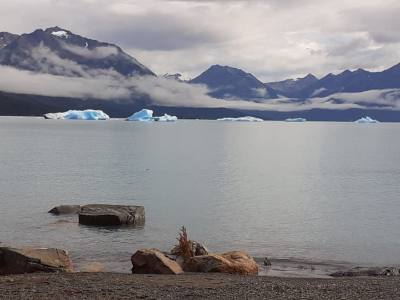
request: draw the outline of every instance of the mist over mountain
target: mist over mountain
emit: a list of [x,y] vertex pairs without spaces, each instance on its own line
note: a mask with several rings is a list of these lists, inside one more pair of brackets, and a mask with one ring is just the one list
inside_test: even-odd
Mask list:
[[380,117],[387,115],[387,120],[395,120],[396,112],[400,110],[400,63],[382,72],[372,72],[361,69],[353,71],[347,70],[337,75],[329,74],[319,79],[311,74],[301,78],[265,83],[249,72],[231,66],[213,65],[192,80],[184,80],[180,73],[172,73],[158,76],[135,58],[128,54],[117,45],[84,37],[59,27],[52,27],[44,30],[40,29],[28,34],[16,35],[5,32],[0,34],[0,115],[36,115],[57,110],[95,108],[104,109],[114,117],[124,117],[131,114],[133,110],[150,107],[192,118],[212,118],[252,113],[260,117],[275,119],[286,117],[307,116],[315,120],[330,120],[330,115],[339,120],[345,120],[350,115],[344,111],[352,111],[355,118],[371,112],[378,113]]
[[299,93],[305,89],[317,83],[318,81],[317,77],[311,74],[308,74],[308,75],[302,78],[293,79],[289,79],[281,81],[275,82],[266,83],[265,86],[269,87],[275,90],[280,95],[290,98],[294,98],[298,97]]
[[14,34],[6,32],[0,32],[0,49],[4,48],[6,46],[19,37],[19,35]]
[[15,37],[8,37],[9,43],[0,50],[0,64],[14,67],[19,69],[56,75],[71,76],[84,76],[84,72],[94,75],[112,70],[124,76],[143,75],[154,75],[154,73],[135,59],[126,53],[118,46],[82,37],[62,28],[57,27],[53,27],[45,30],[38,29],[31,33]]

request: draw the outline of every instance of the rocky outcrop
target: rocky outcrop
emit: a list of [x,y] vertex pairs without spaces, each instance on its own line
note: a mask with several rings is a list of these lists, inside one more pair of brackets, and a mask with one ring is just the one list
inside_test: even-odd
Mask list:
[[183,271],[180,265],[166,256],[160,251],[156,249],[145,249],[137,251],[131,258],[132,266],[132,274],[173,274],[177,275],[183,273]]
[[80,212],[81,208],[81,206],[79,205],[61,205],[51,209],[48,213],[50,213],[56,215],[73,214],[77,214]]
[[244,252],[238,251],[229,252],[220,254],[212,254],[200,256],[195,256],[189,259],[184,263],[184,267],[185,271],[192,272],[217,273],[226,273],[247,275],[250,274],[258,274],[259,269],[257,264],[251,256]]
[[0,247],[0,275],[32,273],[39,272],[72,272],[73,268],[72,263],[66,251],[65,250],[50,248],[20,248]]
[[90,205],[86,205],[81,207],[81,211],[79,213],[79,223],[84,225],[107,226],[134,225],[144,224],[145,220],[145,210],[143,206],[129,206],[117,205],[95,204]]
[[[194,256],[208,255],[209,253],[209,252],[205,246],[199,242],[190,240],[189,242],[191,247],[191,254],[192,252]],[[170,252],[171,255],[177,256],[181,256],[181,251],[179,245],[176,245]]]
[[390,277],[396,276],[400,276],[400,268],[396,267],[379,267],[369,268],[361,267],[357,267],[346,271],[340,271],[330,274],[330,276],[335,277],[350,277],[371,276],[392,276]]

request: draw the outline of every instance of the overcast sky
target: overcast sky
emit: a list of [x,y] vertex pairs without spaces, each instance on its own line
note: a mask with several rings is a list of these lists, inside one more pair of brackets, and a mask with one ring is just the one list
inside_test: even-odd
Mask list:
[[371,70],[380,70],[400,62],[400,19],[398,15],[400,8],[400,0],[390,0],[239,0],[87,0],[0,0],[0,31],[7,31],[17,33],[32,32],[35,28],[45,28],[57,25],[82,35],[104,41],[116,43],[158,74],[181,72],[187,77],[194,77],[213,64],[229,65],[241,68],[256,75],[260,79],[266,81],[296,77],[312,73],[318,76],[347,69],[365,68]]

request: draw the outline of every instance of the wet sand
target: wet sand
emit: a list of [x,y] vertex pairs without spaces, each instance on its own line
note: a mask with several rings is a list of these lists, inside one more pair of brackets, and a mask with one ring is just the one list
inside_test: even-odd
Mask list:
[[322,299],[400,299],[400,277],[394,277],[337,278],[333,279],[319,278],[285,278],[258,276],[210,275],[187,274],[178,276],[160,275],[140,275],[109,273],[73,273],[69,274],[38,274],[7,276],[0,277],[0,299]]

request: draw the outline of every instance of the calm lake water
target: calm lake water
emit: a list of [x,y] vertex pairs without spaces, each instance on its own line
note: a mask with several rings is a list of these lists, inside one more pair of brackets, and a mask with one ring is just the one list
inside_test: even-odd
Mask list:
[[[400,124],[308,123],[265,122],[261,123],[249,123],[206,121],[179,121],[175,123],[142,123],[117,120],[105,121],[57,121],[34,118],[17,118],[1,117],[0,123],[0,245],[30,245],[56,247],[68,249],[79,270],[92,262],[102,262],[108,270],[129,272],[131,255],[139,248],[152,247],[168,250],[175,244],[178,230],[184,224],[192,238],[205,243],[209,249],[216,251],[242,249],[257,257],[291,258],[321,261],[329,260],[378,265],[400,263]],[[146,209],[146,225],[141,228],[101,229],[79,225],[76,217],[57,217],[47,214],[48,209],[60,204],[85,204],[90,203],[144,205]]]

